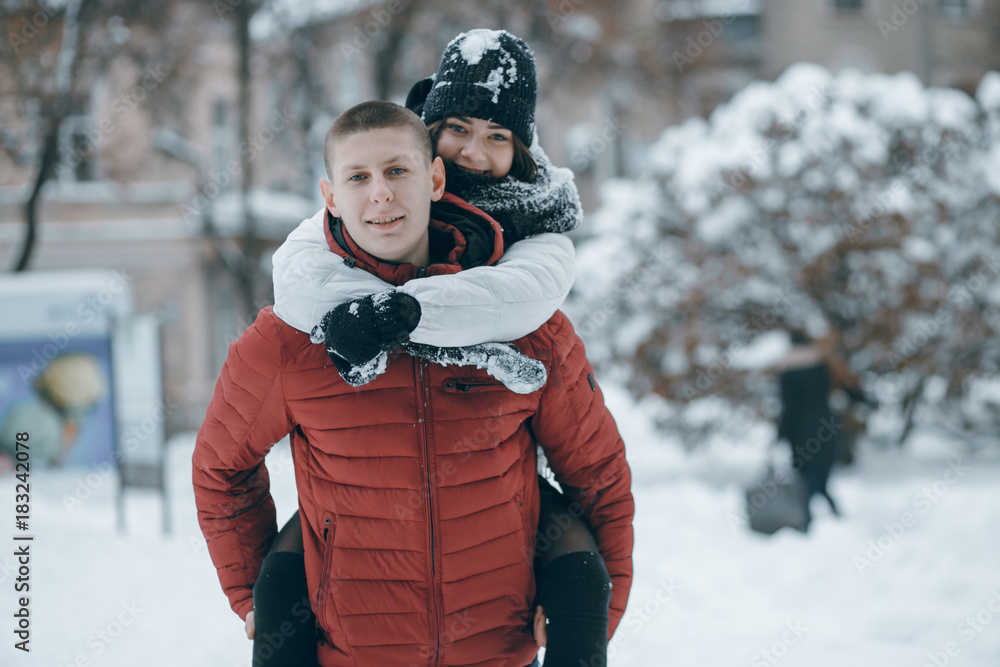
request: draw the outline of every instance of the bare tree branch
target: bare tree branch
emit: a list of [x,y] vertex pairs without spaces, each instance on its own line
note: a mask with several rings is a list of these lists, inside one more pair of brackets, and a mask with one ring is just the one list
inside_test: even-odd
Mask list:
[[14,268],[14,272],[22,272],[29,268],[37,238],[38,208],[41,191],[51,175],[59,153],[59,136],[61,125],[69,110],[72,91],[72,83],[80,62],[82,50],[79,46],[84,5],[93,0],[70,0],[67,4],[64,17],[64,31],[55,73],[56,93],[31,194],[25,205],[25,216],[26,232],[21,251]]

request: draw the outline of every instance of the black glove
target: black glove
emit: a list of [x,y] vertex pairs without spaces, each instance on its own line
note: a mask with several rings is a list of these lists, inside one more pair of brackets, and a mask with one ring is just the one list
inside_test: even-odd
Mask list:
[[328,355],[339,372],[342,377],[346,380],[350,377],[353,367],[348,361],[339,355],[331,348],[327,347],[327,351]]
[[878,409],[878,401],[867,394],[859,389],[845,386],[844,391],[852,401],[865,404],[872,409]]
[[391,289],[343,303],[327,313],[319,324],[325,335],[325,344],[331,359],[343,375],[351,366],[365,364],[378,356],[380,352],[393,349],[409,342],[409,334],[419,323],[421,312],[419,302],[410,295]]

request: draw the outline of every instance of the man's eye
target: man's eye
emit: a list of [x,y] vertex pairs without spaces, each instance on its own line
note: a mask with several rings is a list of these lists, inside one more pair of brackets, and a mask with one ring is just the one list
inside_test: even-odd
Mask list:
[[356,174],[354,175],[350,176],[349,181],[357,182],[362,180],[367,177],[366,176],[362,174]]
[[406,169],[401,167],[397,167],[390,170],[389,173],[392,175],[399,175],[404,173],[407,171]]

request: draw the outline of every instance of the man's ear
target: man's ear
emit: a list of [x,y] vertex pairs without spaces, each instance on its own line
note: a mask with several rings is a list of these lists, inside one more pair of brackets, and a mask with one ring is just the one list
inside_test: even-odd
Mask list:
[[439,201],[443,196],[445,189],[445,171],[444,164],[441,157],[435,157],[431,165],[432,188],[431,201]]
[[340,217],[339,213],[334,203],[334,199],[332,185],[329,181],[321,178],[319,182],[322,195],[326,206],[335,217]]

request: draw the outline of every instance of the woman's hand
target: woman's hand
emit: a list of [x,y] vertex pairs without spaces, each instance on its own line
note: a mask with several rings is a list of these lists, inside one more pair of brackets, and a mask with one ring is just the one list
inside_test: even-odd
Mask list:
[[245,630],[247,635],[247,638],[251,640],[254,639],[255,631],[254,617],[254,613],[251,609],[246,618]]
[[546,618],[541,606],[536,607],[534,622],[534,637],[537,644],[541,647],[545,647],[547,643],[546,622]]

